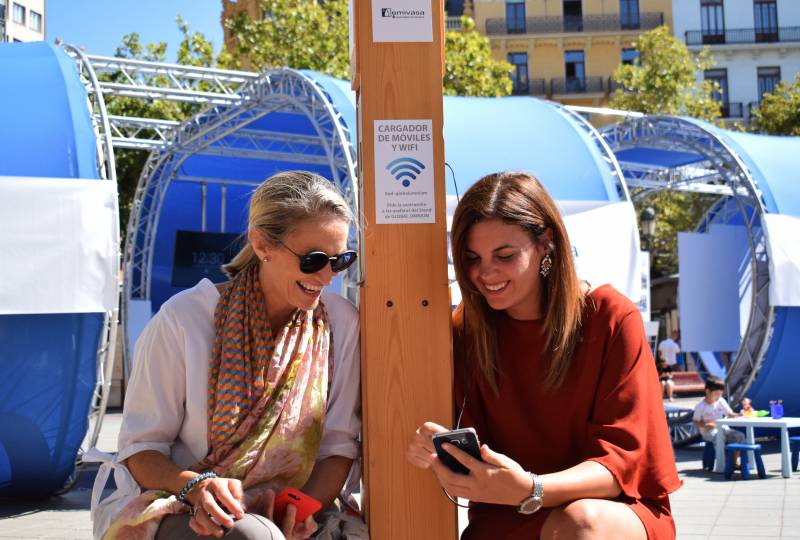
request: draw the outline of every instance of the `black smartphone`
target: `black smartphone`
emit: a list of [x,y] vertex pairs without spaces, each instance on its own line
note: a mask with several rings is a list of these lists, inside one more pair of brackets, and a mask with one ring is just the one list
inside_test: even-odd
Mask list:
[[458,448],[480,461],[482,461],[480,453],[480,446],[476,431],[472,428],[461,429],[448,431],[438,433],[432,436],[432,441],[438,457],[441,462],[454,472],[466,475],[471,472],[450,454],[442,448],[442,444],[446,442]]

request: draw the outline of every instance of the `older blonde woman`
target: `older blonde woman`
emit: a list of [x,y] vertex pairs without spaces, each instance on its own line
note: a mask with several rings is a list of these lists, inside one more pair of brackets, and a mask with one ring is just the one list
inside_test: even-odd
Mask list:
[[259,186],[251,199],[246,247],[224,268],[231,281],[217,286],[206,280],[166,301],[136,343],[134,366],[125,401],[115,475],[119,490],[94,509],[95,537],[175,539],[224,536],[236,539],[300,539],[309,537],[318,528],[312,516],[295,526],[292,505],[283,522],[273,523],[272,506],[275,492],[285,487],[299,488],[328,507],[342,489],[359,449],[359,362],[358,317],[354,306],[339,296],[322,292],[336,274],[351,266],[357,253],[347,248],[348,230],[353,218],[347,204],[327,180],[307,172],[291,172],[274,175]]

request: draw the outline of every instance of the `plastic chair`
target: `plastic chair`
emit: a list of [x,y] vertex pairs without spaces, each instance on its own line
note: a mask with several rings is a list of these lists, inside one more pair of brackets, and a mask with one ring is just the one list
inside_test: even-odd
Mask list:
[[798,463],[800,456],[800,436],[789,436],[791,452],[791,459],[792,471],[796,471],[798,467]]
[[714,469],[715,459],[715,446],[714,442],[706,441],[705,443],[702,460],[702,465],[703,469],[707,471],[711,471]]
[[729,443],[726,447],[725,479],[728,480],[732,479],[734,467],[734,452],[741,452],[741,478],[744,480],[750,480],[748,451],[754,452],[755,460],[759,478],[765,478],[766,474],[765,469],[761,455],[761,444]]

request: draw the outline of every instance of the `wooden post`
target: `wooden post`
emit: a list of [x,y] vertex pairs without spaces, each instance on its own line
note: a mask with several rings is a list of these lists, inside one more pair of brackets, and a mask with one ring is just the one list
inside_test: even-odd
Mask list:
[[372,538],[380,540],[456,539],[457,529],[455,508],[445,497],[431,473],[414,468],[405,460],[405,451],[412,432],[425,420],[434,420],[446,426],[452,425],[452,351],[447,263],[442,84],[443,66],[443,10],[441,0],[356,0],[351,3],[353,86],[357,93],[359,170],[362,193],[362,261],[365,281],[360,295],[361,319],[365,508]]

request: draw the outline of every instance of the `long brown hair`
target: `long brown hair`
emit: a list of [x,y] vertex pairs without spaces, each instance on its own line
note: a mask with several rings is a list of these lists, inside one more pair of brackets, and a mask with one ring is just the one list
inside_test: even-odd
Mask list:
[[545,383],[545,387],[553,389],[561,385],[571,365],[573,352],[578,341],[584,297],[575,269],[570,241],[556,204],[539,181],[528,173],[514,172],[502,172],[484,176],[464,194],[455,211],[451,234],[455,274],[461,290],[466,342],[466,354],[475,359],[478,367],[492,389],[496,392],[499,367],[496,320],[497,315],[468,277],[466,255],[469,230],[475,223],[485,219],[497,218],[508,224],[518,225],[528,232],[535,243],[544,242],[541,232],[548,228],[552,231],[552,243],[547,247],[553,263],[549,276],[542,279],[541,298],[547,348],[551,353]]

